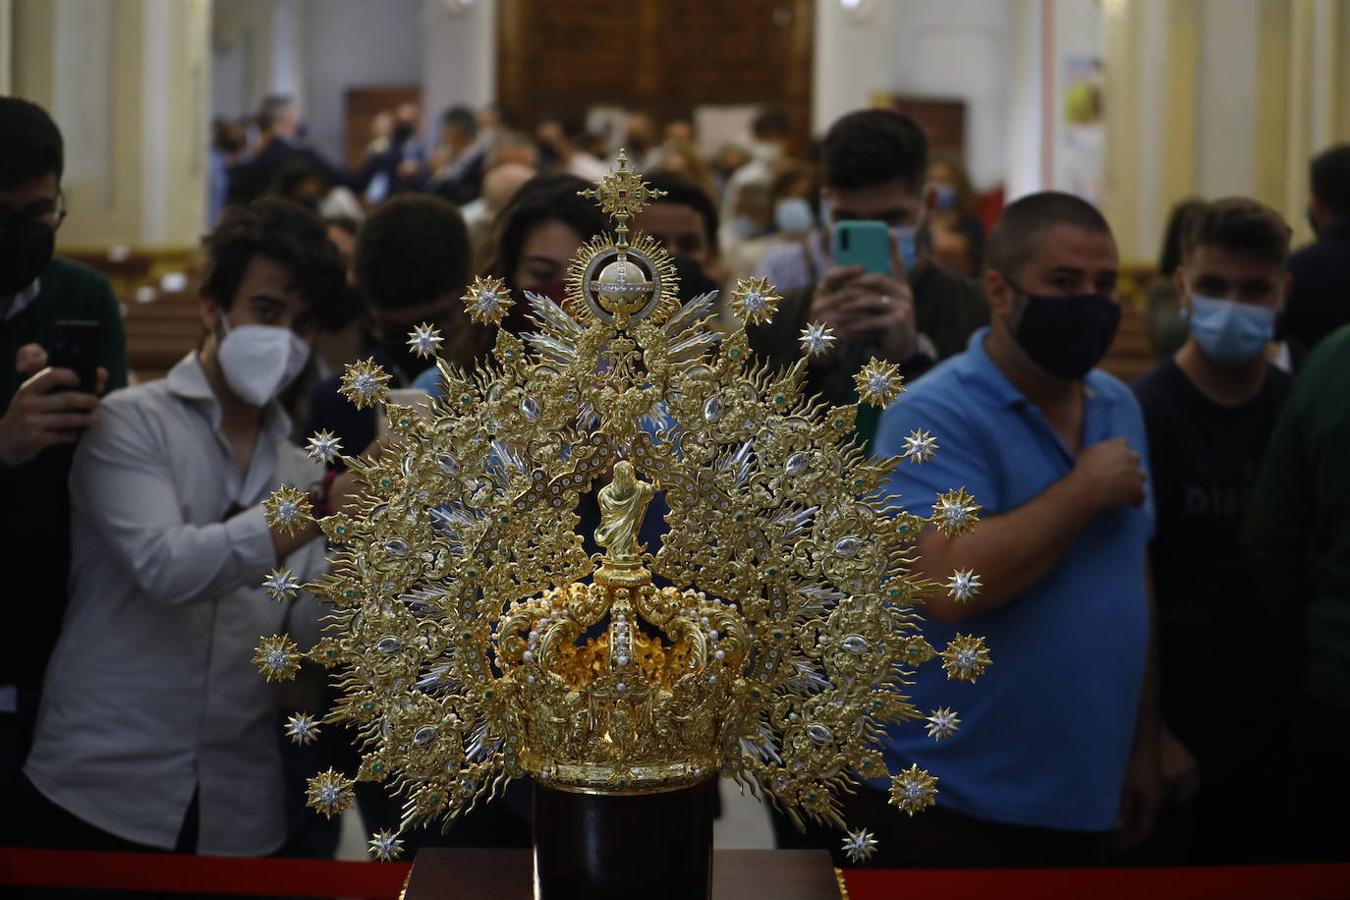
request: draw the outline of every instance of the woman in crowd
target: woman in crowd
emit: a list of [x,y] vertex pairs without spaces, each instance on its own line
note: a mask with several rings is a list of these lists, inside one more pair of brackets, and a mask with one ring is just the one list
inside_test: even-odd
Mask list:
[[[562,301],[567,267],[582,243],[605,230],[606,220],[592,200],[578,195],[592,186],[577,176],[558,173],[539,175],[522,186],[498,218],[491,244],[491,256],[483,274],[503,279],[514,301],[504,325],[513,334],[528,329],[528,305],[523,292],[530,291]],[[446,359],[459,366],[470,366],[490,352],[496,338],[496,328],[474,325],[460,307],[457,327],[447,336]],[[434,367],[417,379],[414,386],[436,391],[439,382]]]
[[955,158],[939,156],[931,161],[928,172],[928,183],[935,192],[935,203],[930,222],[934,260],[951,271],[972,277],[978,274],[982,262],[985,228],[977,213],[976,196],[964,166]]

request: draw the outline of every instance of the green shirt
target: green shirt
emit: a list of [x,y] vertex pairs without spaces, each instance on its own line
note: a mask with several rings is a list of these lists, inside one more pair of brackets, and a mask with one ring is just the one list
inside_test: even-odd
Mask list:
[[[0,466],[0,564],[6,574],[7,638],[0,642],[0,683],[36,688],[63,615],[69,554],[69,504],[67,484],[73,445],[47,447],[34,460],[11,469]],[[10,318],[0,318],[0,414],[6,411],[24,378],[15,371],[16,350],[31,342],[50,347],[54,323],[67,319],[99,321],[102,341],[99,361],[109,372],[108,391],[127,384],[125,337],[119,307],[106,278],[95,270],[66,259],[54,258],[39,276],[39,294]]]
[[[1295,653],[1303,690],[1319,701],[1350,710],[1350,327],[1345,327],[1325,338],[1311,355],[1299,375],[1271,439],[1254,496],[1247,537],[1253,556],[1262,562],[1267,579],[1261,587],[1269,602],[1277,607]],[[1227,652],[1249,655],[1253,660],[1274,661],[1256,648],[1233,647]]]

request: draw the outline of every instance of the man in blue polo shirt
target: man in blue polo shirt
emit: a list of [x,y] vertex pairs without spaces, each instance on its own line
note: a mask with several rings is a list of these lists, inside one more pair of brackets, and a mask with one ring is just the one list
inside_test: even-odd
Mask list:
[[963,485],[984,508],[975,532],[949,539],[933,531],[921,537],[919,570],[943,584],[958,570],[974,570],[984,586],[967,600],[944,595],[927,603],[925,635],[940,648],[958,631],[985,635],[994,664],[976,686],[920,671],[912,688],[913,702],[926,716],[945,706],[959,711],[960,726],[939,743],[914,723],[892,730],[886,746],[892,770],[915,762],[939,778],[938,806],[908,820],[894,812],[880,829],[879,865],[1077,865],[1102,859],[1110,832],[1135,841],[1150,830],[1159,798],[1159,729],[1150,658],[1150,601],[1145,566],[1154,517],[1146,488],[1146,438],[1140,409],[1127,386],[1094,367],[1108,348],[1118,326],[1117,253],[1108,225],[1096,208],[1070,195],[1046,192],[1023,198],[1006,209],[990,238],[985,288],[992,309],[992,325],[973,334],[966,351],[941,364],[884,412],[875,447],[880,455],[903,453],[910,433],[929,430],[940,447],[930,463],[897,467],[890,484],[910,512],[927,514],[938,492]]

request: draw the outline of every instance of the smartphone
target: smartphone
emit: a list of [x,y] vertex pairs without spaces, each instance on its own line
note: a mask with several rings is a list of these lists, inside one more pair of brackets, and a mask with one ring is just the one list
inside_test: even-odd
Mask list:
[[886,224],[880,221],[842,220],[834,223],[832,233],[832,256],[836,265],[843,266],[854,265],[861,266],[866,273],[890,275],[892,271],[890,235]]
[[48,350],[48,362],[51,367],[69,369],[75,372],[79,379],[78,391],[93,394],[97,392],[97,371],[99,360],[101,326],[99,322],[91,320],[58,320],[53,327],[53,337]]

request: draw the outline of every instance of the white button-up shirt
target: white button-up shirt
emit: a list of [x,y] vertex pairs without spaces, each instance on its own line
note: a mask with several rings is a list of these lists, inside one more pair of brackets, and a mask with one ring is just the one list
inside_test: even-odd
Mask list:
[[[276,699],[250,660],[260,637],[284,629],[288,609],[270,599],[260,584],[277,560],[260,501],[283,482],[305,488],[323,474],[289,439],[290,424],[276,403],[269,407],[247,472],[242,475],[220,425],[221,409],[194,353],[177,363],[166,379],[117,391],[103,400],[97,423],[81,439],[71,469],[72,555],[69,606],[46,676],[35,741],[25,772],[46,797],[92,825],[128,840],[172,849],[194,791],[200,792],[200,854],[261,855],[275,851],[284,841],[285,822]],[[314,541],[285,561],[300,579],[313,578],[323,565],[322,541]],[[309,598],[289,612],[290,625],[314,633],[318,606]]]

